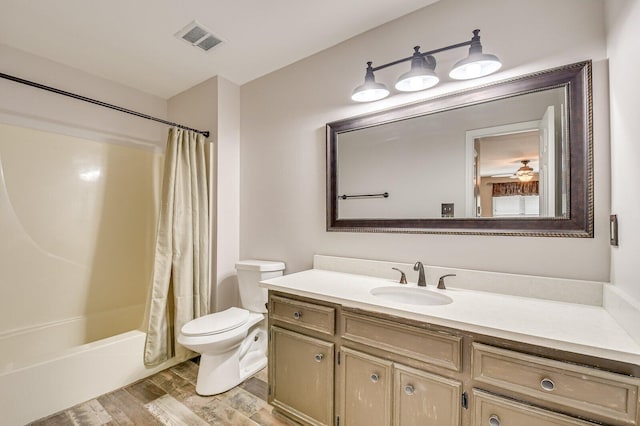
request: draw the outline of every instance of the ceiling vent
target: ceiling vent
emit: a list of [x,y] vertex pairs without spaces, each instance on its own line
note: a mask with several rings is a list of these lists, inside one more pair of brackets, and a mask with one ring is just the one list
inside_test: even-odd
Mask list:
[[222,40],[216,37],[205,27],[196,21],[195,20],[174,35],[189,44],[199,48],[204,51],[208,51],[214,47],[222,43]]

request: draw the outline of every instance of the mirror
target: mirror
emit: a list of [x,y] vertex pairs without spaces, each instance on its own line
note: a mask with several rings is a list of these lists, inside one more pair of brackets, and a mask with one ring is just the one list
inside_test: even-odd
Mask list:
[[583,62],[384,111],[327,124],[327,230],[332,231],[438,233],[584,237],[593,237],[592,172],[591,155],[591,62]]

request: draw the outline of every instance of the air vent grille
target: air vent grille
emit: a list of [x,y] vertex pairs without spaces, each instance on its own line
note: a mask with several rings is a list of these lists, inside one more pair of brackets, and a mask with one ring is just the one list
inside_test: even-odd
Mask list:
[[209,36],[205,38],[197,44],[197,46],[206,51],[207,51],[222,42],[218,39],[211,35],[209,35]]
[[174,35],[178,38],[193,46],[200,48],[204,51],[208,51],[214,47],[221,44],[222,40],[213,35],[210,30],[209,30],[198,22],[194,20]]

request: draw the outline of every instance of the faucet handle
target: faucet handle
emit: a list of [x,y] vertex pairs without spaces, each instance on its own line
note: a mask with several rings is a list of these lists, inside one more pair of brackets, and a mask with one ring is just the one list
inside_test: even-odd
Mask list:
[[448,277],[452,276],[456,276],[456,274],[448,274],[444,275],[439,278],[437,288],[440,289],[446,289],[445,282],[445,278]]
[[401,270],[397,268],[394,267],[390,269],[392,269],[397,271],[401,273],[401,277],[399,283],[402,284],[407,284],[407,281],[405,273]]

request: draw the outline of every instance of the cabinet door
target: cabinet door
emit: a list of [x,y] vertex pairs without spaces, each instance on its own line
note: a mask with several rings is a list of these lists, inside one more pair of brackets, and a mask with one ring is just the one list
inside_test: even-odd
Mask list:
[[342,360],[340,368],[341,381],[342,419],[341,424],[357,426],[363,425],[372,426],[386,426],[391,424],[392,362],[345,348],[341,348]]
[[283,329],[273,326],[271,330],[270,355],[269,360],[271,393],[269,402],[274,406],[302,422],[313,425],[328,425],[333,424],[334,376],[334,344]]
[[462,386],[460,382],[404,366],[394,364],[394,425],[403,426],[415,425],[428,426],[460,426],[461,392]]

